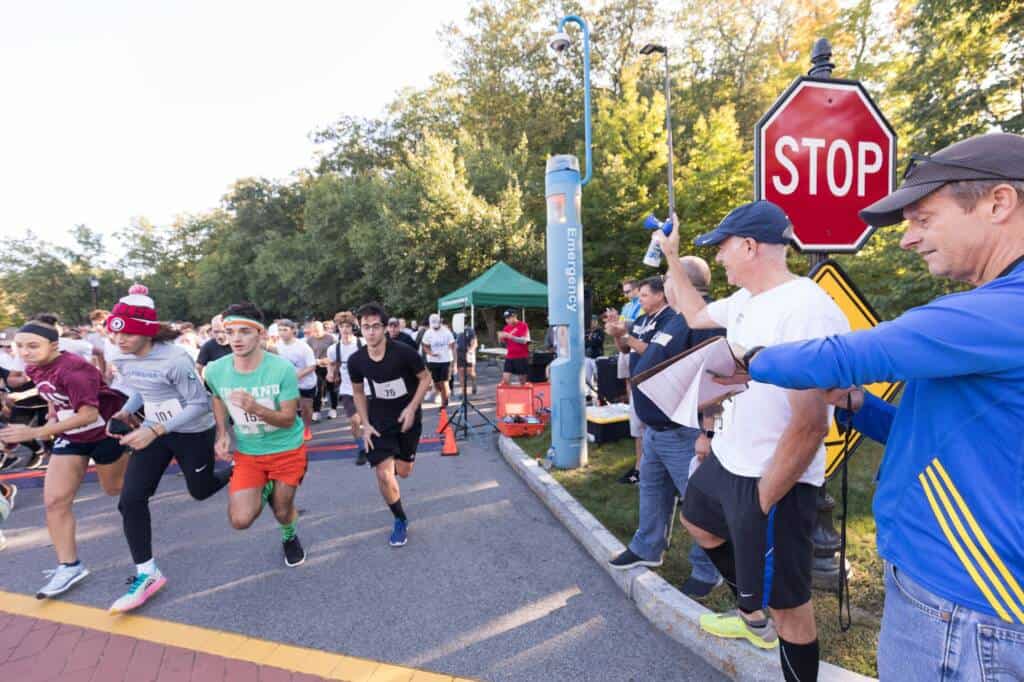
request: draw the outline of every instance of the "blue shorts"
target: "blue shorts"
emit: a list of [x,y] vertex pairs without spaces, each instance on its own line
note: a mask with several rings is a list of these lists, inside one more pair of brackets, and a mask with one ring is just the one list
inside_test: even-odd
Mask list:
[[119,460],[127,449],[118,441],[110,437],[94,442],[82,443],[69,441],[65,438],[58,436],[54,443],[53,455],[58,456],[67,455],[84,457],[93,459],[96,463],[102,465],[111,464]]

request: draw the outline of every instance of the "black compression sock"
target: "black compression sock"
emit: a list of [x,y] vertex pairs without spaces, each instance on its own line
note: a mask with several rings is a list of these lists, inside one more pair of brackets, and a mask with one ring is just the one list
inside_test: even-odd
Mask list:
[[388,505],[394,516],[398,519],[405,521],[407,520],[407,518],[402,507],[401,501],[400,499],[393,503]]
[[73,567],[78,566],[81,562],[77,559],[73,562],[62,562],[61,566],[62,565],[68,567]]
[[736,599],[738,600],[738,590],[736,584],[736,576],[735,559],[731,543],[728,541],[718,546],[710,549],[703,549],[721,575]]
[[780,661],[786,682],[812,682],[817,680],[819,665],[819,643],[817,639],[807,644],[797,644],[788,642],[780,637]]

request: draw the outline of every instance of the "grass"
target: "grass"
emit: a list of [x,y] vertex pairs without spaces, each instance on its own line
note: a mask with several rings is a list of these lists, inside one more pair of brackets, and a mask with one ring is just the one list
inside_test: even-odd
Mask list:
[[[846,633],[841,632],[838,624],[836,595],[816,590],[813,597],[823,660],[863,674],[877,677],[876,654],[883,601],[882,563],[875,550],[875,526],[871,511],[874,478],[883,450],[875,443],[865,440],[852,458],[849,469],[848,524],[847,557],[853,568],[850,584],[853,625]],[[618,484],[615,480],[633,465],[633,441],[627,439],[612,443],[589,446],[588,466],[568,471],[552,470],[554,477],[611,532],[626,545],[638,525],[638,491],[636,486]],[[677,521],[664,564],[655,571],[672,584],[678,587],[689,574],[688,553],[691,540]],[[532,457],[543,457],[549,446],[548,432],[538,437],[517,439],[517,443]],[[722,586],[704,603],[714,611],[733,608],[732,596]],[[828,490],[838,502],[833,517],[838,531],[841,511],[839,507],[839,480],[828,483]]]

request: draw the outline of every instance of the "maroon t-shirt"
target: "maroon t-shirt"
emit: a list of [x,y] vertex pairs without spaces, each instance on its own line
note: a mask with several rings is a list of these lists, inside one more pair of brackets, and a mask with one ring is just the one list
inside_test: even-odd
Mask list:
[[40,395],[48,401],[58,420],[67,419],[81,407],[86,405],[98,408],[100,415],[94,423],[64,433],[59,436],[71,442],[82,443],[96,442],[106,437],[105,429],[107,420],[121,408],[127,399],[124,395],[106,385],[99,370],[81,357],[73,353],[61,352],[53,362],[44,366],[26,366],[26,372],[36,386]]

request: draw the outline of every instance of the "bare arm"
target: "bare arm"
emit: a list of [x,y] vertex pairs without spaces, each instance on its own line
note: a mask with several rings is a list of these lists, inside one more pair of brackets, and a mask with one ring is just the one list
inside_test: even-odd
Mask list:
[[690,329],[710,329],[722,326],[713,320],[707,312],[707,305],[700,293],[694,288],[685,272],[679,259],[679,245],[678,218],[673,214],[672,219],[673,227],[669,236],[659,231],[656,235],[668,263],[667,277],[672,281],[672,287],[666,287],[670,305],[684,316]]
[[0,431],[0,439],[6,442],[21,442],[35,439],[44,440],[71,430],[95,423],[99,416],[99,411],[97,407],[89,405],[81,405],[73,415],[61,421],[50,421],[38,427],[32,427],[21,425],[11,425]]
[[823,391],[815,389],[787,392],[792,416],[777,445],[771,461],[762,476],[758,486],[761,509],[765,513],[785,495],[798,481],[812,461],[829,430],[828,408]]

